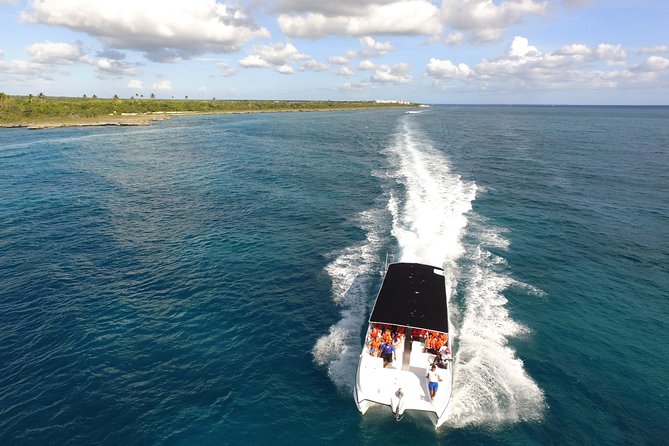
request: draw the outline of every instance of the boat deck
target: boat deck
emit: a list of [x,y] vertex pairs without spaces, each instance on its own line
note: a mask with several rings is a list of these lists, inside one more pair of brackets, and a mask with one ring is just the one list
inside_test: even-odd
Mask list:
[[423,352],[424,344],[419,341],[412,341],[410,352],[405,350],[405,343],[400,343],[396,348],[397,359],[384,369],[382,358],[370,356],[367,345],[362,351],[358,373],[360,388],[364,390],[364,398],[377,403],[391,405],[391,400],[399,388],[401,388],[405,399],[406,409],[434,412],[439,418],[448,405],[450,400],[452,380],[452,373],[451,366],[447,369],[436,368],[441,380],[434,402],[430,397],[426,376],[428,368],[434,360],[435,355]]

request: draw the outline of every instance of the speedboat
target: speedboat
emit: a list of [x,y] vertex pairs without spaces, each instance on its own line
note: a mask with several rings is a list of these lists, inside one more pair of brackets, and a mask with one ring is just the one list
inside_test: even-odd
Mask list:
[[[425,413],[437,428],[444,423],[450,414],[453,374],[451,350],[453,339],[449,334],[449,320],[444,270],[438,267],[415,263],[394,263],[389,265],[369,319],[369,323],[357,370],[354,397],[359,410],[363,415],[371,407],[377,405],[389,407],[397,420],[401,419],[406,411]],[[395,356],[392,361],[377,355],[378,341],[371,343],[379,331],[388,337],[387,330],[391,333]],[[433,364],[439,366],[435,369],[438,376],[438,389],[432,398],[427,374]],[[443,345],[434,345],[438,339]]]

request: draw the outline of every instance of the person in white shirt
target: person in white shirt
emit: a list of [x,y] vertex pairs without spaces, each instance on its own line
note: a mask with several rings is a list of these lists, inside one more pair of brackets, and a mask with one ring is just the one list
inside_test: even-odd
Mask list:
[[434,399],[438,388],[438,383],[442,381],[441,377],[439,375],[436,370],[436,366],[433,364],[428,371],[426,377],[428,380],[428,386],[430,393],[432,399]]

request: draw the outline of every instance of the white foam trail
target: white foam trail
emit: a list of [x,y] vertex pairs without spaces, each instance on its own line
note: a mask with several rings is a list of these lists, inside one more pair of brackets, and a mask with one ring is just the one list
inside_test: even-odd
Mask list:
[[[516,357],[515,351],[507,345],[508,338],[529,333],[527,328],[511,319],[505,305],[507,301],[501,293],[511,285],[520,283],[498,271],[506,264],[504,260],[479,246],[472,249],[470,256],[472,266],[468,273],[462,324],[459,331],[454,376],[453,405],[449,425],[459,427],[474,424],[486,424],[493,425],[542,418],[544,406],[544,393],[524,370],[522,360]],[[501,236],[496,234],[488,240],[499,241]]]
[[[386,151],[390,165],[388,174],[378,177],[395,180],[387,188],[387,209],[392,219],[391,228],[385,227],[386,211],[382,208],[371,210],[361,215],[360,224],[367,233],[367,239],[362,243],[345,249],[326,269],[332,279],[334,300],[342,307],[341,319],[316,344],[312,352],[316,362],[327,367],[330,378],[341,390],[351,390],[354,384],[357,360],[361,347],[359,333],[369,313],[369,307],[377,290],[370,290],[370,281],[379,269],[384,237],[388,230],[397,240],[400,251],[398,260],[440,265],[446,268],[447,288],[452,319],[460,322],[450,327],[456,339],[452,416],[447,425],[454,427],[476,424],[497,424],[540,418],[544,407],[544,393],[525,372],[522,362],[508,345],[508,338],[529,332],[527,328],[511,319],[505,307],[504,290],[512,284],[536,294],[541,291],[513,280],[507,273],[504,259],[489,252],[487,248],[508,249],[509,241],[503,237],[504,229],[493,227],[472,211],[472,204],[476,197],[478,187],[472,182],[465,182],[451,171],[449,160],[412,126],[411,114],[401,122],[395,142]],[[463,302],[459,304],[452,299],[453,291],[457,291]],[[467,231],[473,241],[467,245],[463,241]],[[463,282],[463,289],[457,290],[458,282]]]
[[373,209],[360,214],[358,223],[367,233],[366,239],[363,243],[345,249],[325,268],[332,281],[332,291],[335,302],[342,308],[341,319],[329,329],[329,333],[319,338],[312,351],[315,360],[319,365],[327,366],[329,376],[342,391],[353,390],[357,363],[361,347],[359,336],[369,312],[371,290],[369,284],[379,266],[378,258],[383,241],[381,229],[386,219],[382,209]]
[[[390,191],[389,210],[393,216],[392,233],[398,241],[401,261],[411,261],[445,266],[452,319],[460,321],[460,327],[453,325],[457,347],[454,374],[454,388],[452,414],[448,424],[453,427],[475,424],[495,424],[513,422],[541,417],[544,405],[543,392],[525,372],[522,362],[508,345],[509,338],[527,333],[528,329],[509,318],[503,291],[511,284],[536,291],[533,287],[517,282],[507,274],[505,259],[490,253],[486,248],[507,249],[510,242],[503,236],[505,229],[492,226],[472,212],[472,205],[478,191],[475,183],[468,183],[452,172],[448,159],[411,125],[412,121],[405,119],[395,144],[387,150],[391,163],[396,167],[394,178],[402,187],[397,191]],[[461,307],[450,298],[459,281],[465,284],[459,294],[464,297]],[[474,242],[466,246],[463,240],[466,233],[473,235]]]

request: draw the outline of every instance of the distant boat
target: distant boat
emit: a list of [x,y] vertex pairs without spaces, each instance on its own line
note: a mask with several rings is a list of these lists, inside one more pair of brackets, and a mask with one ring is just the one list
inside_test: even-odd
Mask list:
[[[453,340],[449,333],[449,321],[444,270],[434,266],[412,263],[395,263],[389,265],[370,317],[368,328],[358,365],[354,395],[357,407],[363,415],[372,405],[384,405],[390,407],[396,419],[400,420],[407,410],[425,413],[437,428],[444,423],[450,413],[453,376],[453,367],[450,353]],[[402,333],[395,344],[397,358],[384,368],[384,358],[373,356],[370,352],[370,334],[379,329],[389,328],[397,333]],[[436,362],[440,363],[436,370],[440,379],[435,398],[431,399],[426,376],[429,368]],[[441,352],[427,351],[425,341],[421,335],[427,333],[446,340]]]

